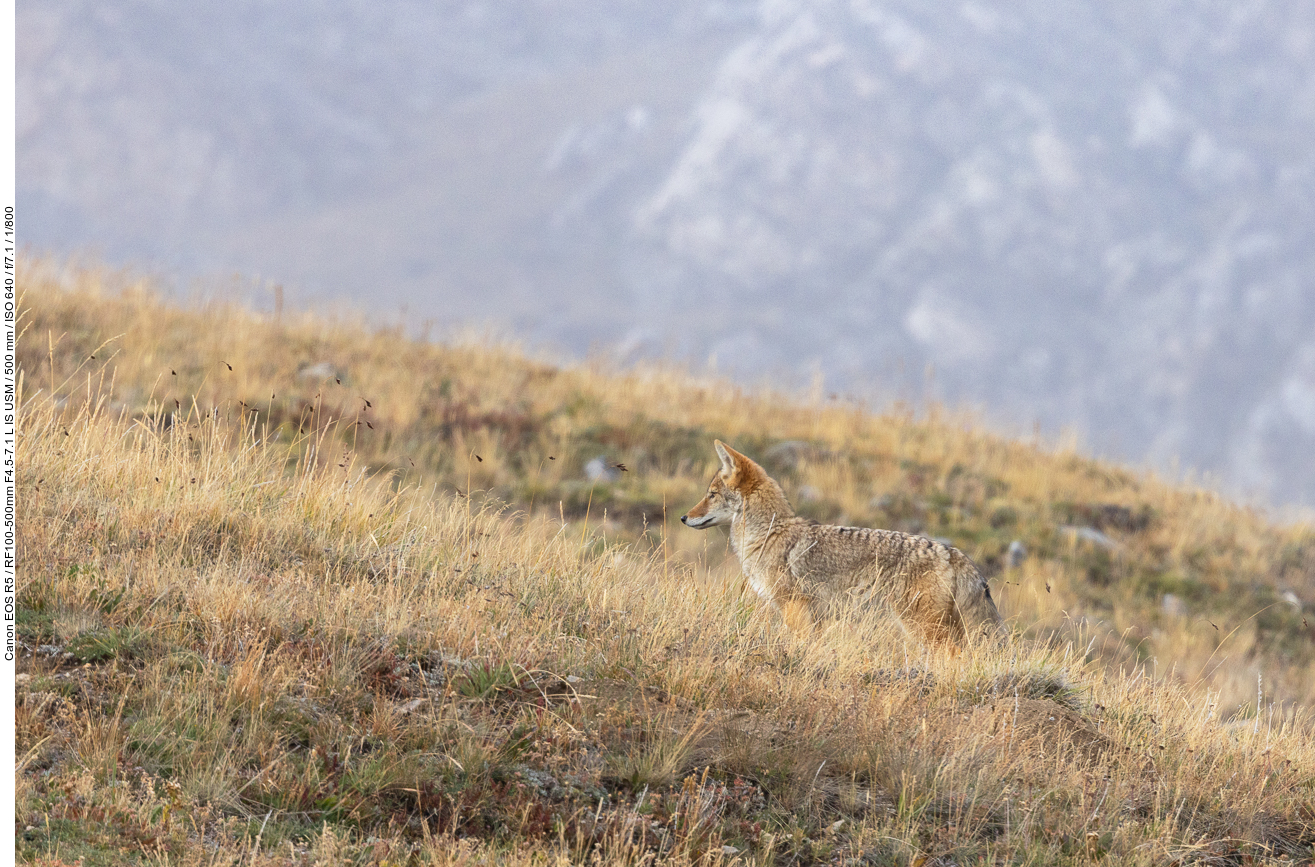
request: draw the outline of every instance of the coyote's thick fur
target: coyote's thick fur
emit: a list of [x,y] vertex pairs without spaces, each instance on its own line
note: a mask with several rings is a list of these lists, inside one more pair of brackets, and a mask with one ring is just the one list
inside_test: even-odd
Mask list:
[[962,644],[965,640],[998,630],[1001,618],[983,576],[963,552],[927,538],[894,531],[824,525],[795,515],[780,486],[760,465],[719,441],[714,443],[722,464],[703,499],[680,519],[686,526],[702,529],[729,524],[731,545],[752,588],[779,610],[792,630],[807,631],[816,616],[837,605],[880,605],[890,610],[908,630],[929,643]]

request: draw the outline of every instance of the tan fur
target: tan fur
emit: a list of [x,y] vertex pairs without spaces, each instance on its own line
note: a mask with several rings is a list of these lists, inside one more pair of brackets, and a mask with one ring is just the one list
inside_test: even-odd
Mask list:
[[960,550],[923,537],[893,531],[818,524],[795,515],[778,483],[756,463],[718,440],[714,443],[722,464],[704,499],[680,519],[696,529],[730,525],[731,543],[750,586],[780,611],[788,626],[795,631],[807,631],[816,618],[841,606],[883,606],[911,632],[930,643],[962,645],[967,639],[998,631],[1001,620],[985,578]]

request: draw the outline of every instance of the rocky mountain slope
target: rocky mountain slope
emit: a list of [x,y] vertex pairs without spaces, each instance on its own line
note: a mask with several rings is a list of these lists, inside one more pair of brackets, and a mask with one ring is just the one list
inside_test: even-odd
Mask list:
[[190,4],[186,10],[143,3],[19,5],[19,168],[26,241],[52,249],[94,248],[111,261],[147,261],[198,274],[240,267],[285,284],[295,304],[341,295],[422,322],[496,321],[529,338],[583,352],[593,346],[706,359],[745,378],[823,374],[829,387],[879,397],[928,397],[983,406],[1005,426],[1076,427],[1097,452],[1206,469],[1226,486],[1282,503],[1315,502],[1315,295],[1311,282],[1315,220],[1315,13],[1296,1],[1249,4],[970,2],[928,8],[908,2],[777,2],[641,4]]

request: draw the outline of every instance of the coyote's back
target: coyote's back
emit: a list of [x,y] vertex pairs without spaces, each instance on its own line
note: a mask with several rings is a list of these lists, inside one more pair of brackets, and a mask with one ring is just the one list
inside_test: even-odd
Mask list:
[[833,613],[855,604],[885,607],[908,628],[928,641],[961,643],[965,638],[996,630],[1001,620],[984,577],[967,556],[957,549],[924,537],[886,530],[811,524],[805,525],[799,539],[786,555],[786,570],[796,583],[793,589],[814,601],[813,607]]
[[717,440],[715,445],[722,464],[703,500],[681,519],[686,525],[700,529],[729,524],[733,548],[750,585],[781,612],[792,629],[806,628],[817,615],[856,605],[885,607],[915,634],[932,643],[959,642],[979,634],[998,630],[1001,619],[985,579],[965,554],[954,548],[924,537],[886,530],[824,525],[795,516],[780,487],[758,464]]

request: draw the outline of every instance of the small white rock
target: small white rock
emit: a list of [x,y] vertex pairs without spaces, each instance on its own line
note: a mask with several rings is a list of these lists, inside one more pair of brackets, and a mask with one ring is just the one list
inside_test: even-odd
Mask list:
[[1112,551],[1120,549],[1119,543],[1094,527],[1085,526],[1061,525],[1060,530],[1073,534],[1074,538],[1088,542],[1100,548]]
[[1012,569],[1017,568],[1021,565],[1028,555],[1028,551],[1020,540],[1015,539],[1011,541],[1007,549],[1005,556],[1007,567]]
[[603,456],[599,456],[586,463],[584,470],[586,477],[593,482],[614,482],[620,479],[620,471],[609,463]]
[[345,374],[329,361],[323,361],[315,364],[306,366],[298,371],[297,376],[302,379],[342,379]]

